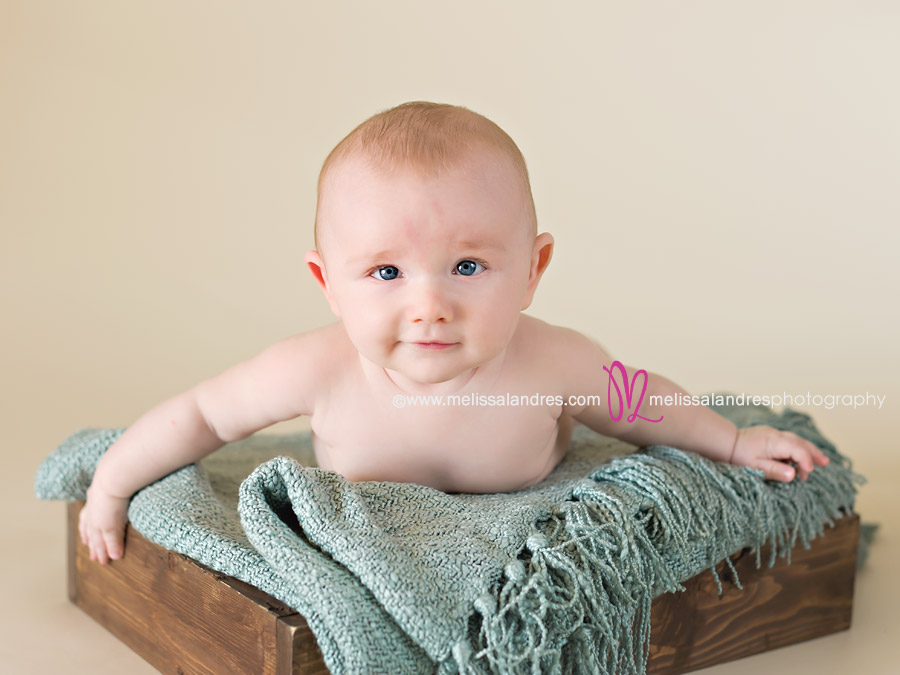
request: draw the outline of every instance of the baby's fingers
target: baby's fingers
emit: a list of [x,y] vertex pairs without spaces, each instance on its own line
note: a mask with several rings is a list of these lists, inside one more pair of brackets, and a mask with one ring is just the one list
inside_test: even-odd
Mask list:
[[85,526],[83,534],[83,540],[88,547],[91,560],[97,561],[101,564],[105,564],[110,560],[116,560],[122,558],[124,546],[124,532],[116,529],[104,530]]
[[109,531],[102,534],[106,550],[110,559],[117,560],[123,556],[124,540],[123,533],[118,531]]
[[119,559],[122,557],[123,547],[122,539],[119,533],[114,531],[104,531],[96,530],[90,534],[90,543],[91,559],[97,561],[102,565],[112,560]]
[[812,448],[812,456],[814,463],[820,466],[825,466],[831,461],[826,454],[818,447],[811,443],[809,444]]
[[813,470],[815,465],[823,466],[827,464],[829,460],[819,448],[812,443],[790,432],[781,432],[772,446],[772,450],[769,454],[772,458],[793,460],[797,465],[801,479],[805,481]]
[[770,459],[759,459],[755,464],[754,468],[761,469],[764,473],[766,478],[785,482],[789,482],[793,480],[795,476],[795,472],[794,468],[782,462]]
[[109,561],[103,534],[98,530],[94,529],[88,531],[88,544],[91,560],[96,561],[102,565]]
[[79,532],[80,540],[82,544],[87,546],[89,542],[88,541],[87,531],[86,518],[85,510],[83,508],[79,514],[78,528]]

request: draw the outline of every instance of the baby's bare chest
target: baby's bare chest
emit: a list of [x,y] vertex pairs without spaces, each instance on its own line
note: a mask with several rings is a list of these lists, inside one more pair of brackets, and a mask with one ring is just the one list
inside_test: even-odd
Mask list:
[[377,395],[359,388],[318,406],[311,420],[317,457],[320,466],[340,473],[350,480],[386,480],[421,483],[447,491],[490,492],[520,489],[546,476],[564,454],[571,425],[557,401],[504,393],[481,394],[472,392],[455,396],[419,396],[396,393]]

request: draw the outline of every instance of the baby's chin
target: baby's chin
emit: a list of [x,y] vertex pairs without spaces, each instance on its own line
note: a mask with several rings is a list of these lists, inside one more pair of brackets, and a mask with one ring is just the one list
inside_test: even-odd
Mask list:
[[496,354],[492,351],[467,349],[465,345],[458,345],[446,351],[440,350],[423,350],[407,345],[403,345],[391,352],[379,354],[379,358],[364,357],[385,372],[396,384],[411,391],[418,388],[434,388],[447,393],[464,386],[477,372],[492,363],[502,354],[502,349]]
[[451,383],[456,380],[460,380],[460,385],[469,379],[475,370],[475,366],[463,369],[451,369],[447,370],[441,369],[403,368],[392,369],[386,368],[412,384],[423,385],[438,385]]
[[381,365],[398,385],[412,387],[423,386],[423,387],[455,384],[461,386],[468,382],[479,366],[471,363],[460,364],[438,363],[439,359],[434,359],[432,363],[424,362],[414,363],[392,362]]

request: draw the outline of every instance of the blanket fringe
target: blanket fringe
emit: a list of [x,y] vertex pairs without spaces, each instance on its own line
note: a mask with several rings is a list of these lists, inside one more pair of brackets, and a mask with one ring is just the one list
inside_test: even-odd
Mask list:
[[709,568],[721,595],[723,589],[715,565],[724,560],[738,588],[742,586],[729,556],[748,546],[755,551],[757,567],[761,567],[761,547],[770,542],[769,568],[782,556],[790,562],[790,550],[799,542],[808,549],[810,541],[849,512],[862,477],[852,472],[850,462],[813,429],[806,415],[785,411],[785,426],[817,443],[833,463],[812,473],[806,482],[776,483],[765,481],[759,471],[711,461],[698,455],[656,445],[604,465],[576,487],[570,501],[559,506],[548,520],[537,523],[518,559],[507,564],[497,592],[482,595],[476,602],[468,636],[452,649],[453,670],[469,675],[488,673],[519,673],[526,674],[584,672],[623,675],[644,674],[649,656],[651,602],[662,593],[683,590],[679,582]]

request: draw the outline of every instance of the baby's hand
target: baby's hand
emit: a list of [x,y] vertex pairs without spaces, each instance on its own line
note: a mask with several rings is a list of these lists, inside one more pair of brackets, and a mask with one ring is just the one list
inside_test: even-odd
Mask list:
[[767,478],[788,482],[794,479],[796,472],[785,460],[793,461],[799,471],[801,479],[805,481],[816,465],[821,466],[827,465],[829,460],[819,448],[812,443],[790,432],[780,431],[767,426],[754,426],[739,429],[737,438],[730,463],[762,470]]
[[120,559],[124,552],[124,537],[129,499],[112,496],[93,486],[87,492],[87,502],[79,516],[79,531],[82,543],[89,547],[91,560],[104,564],[111,559]]

